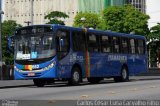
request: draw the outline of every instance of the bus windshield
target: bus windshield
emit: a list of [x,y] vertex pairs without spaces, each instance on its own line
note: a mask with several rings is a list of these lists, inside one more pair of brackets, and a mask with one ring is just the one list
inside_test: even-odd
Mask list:
[[51,57],[55,55],[55,40],[53,34],[54,33],[48,33],[46,34],[40,34],[36,35],[38,34],[28,35],[19,35],[15,36],[15,59],[18,60],[23,60],[38,59],[47,58]]

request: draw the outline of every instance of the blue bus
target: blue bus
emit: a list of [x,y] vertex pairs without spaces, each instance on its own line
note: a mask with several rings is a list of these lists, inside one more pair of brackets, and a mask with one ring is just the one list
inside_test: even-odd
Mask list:
[[134,35],[132,34],[118,33],[110,31],[103,31],[92,29],[81,28],[77,28],[61,25],[52,24],[54,25],[34,25],[20,28],[16,30],[14,36],[9,38],[9,47],[13,48],[14,54],[14,77],[16,80],[29,79],[33,79],[34,84],[39,87],[43,87],[45,84],[53,82],[56,80],[68,81],[68,84],[73,85],[77,85],[83,81],[83,78],[87,78],[90,83],[97,83],[106,78],[113,78],[116,82],[129,80],[129,76],[138,74],[147,71],[147,53],[146,40],[144,36]]

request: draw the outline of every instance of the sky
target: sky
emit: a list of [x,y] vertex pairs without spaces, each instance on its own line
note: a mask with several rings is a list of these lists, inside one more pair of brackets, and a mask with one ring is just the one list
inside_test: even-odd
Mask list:
[[149,22],[148,20],[149,26],[149,28],[154,26],[158,24],[156,23],[160,23],[160,17],[159,19],[160,15],[160,7],[159,9],[160,5],[159,7],[160,1],[160,0],[147,0],[147,5],[146,9],[147,7],[146,11],[146,15],[147,13],[150,17]]

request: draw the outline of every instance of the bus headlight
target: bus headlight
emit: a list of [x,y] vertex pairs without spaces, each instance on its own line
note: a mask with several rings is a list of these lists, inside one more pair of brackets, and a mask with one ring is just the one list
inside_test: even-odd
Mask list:
[[18,69],[15,65],[14,68],[14,69],[19,72],[22,72],[23,70]]
[[47,67],[40,69],[43,71],[49,70],[50,69],[54,67],[56,63],[55,61],[53,62],[49,65]]

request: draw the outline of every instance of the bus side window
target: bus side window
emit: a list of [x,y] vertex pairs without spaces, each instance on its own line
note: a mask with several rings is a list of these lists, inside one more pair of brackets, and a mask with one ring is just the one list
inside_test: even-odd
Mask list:
[[104,35],[106,36],[101,36],[102,38],[101,37],[102,42],[101,40],[101,46],[102,52],[109,53],[111,52],[111,37]]
[[130,52],[131,54],[135,54],[136,53],[136,49],[135,45],[136,47],[135,43],[135,39],[130,39],[129,44],[130,42]]
[[69,31],[65,30],[58,30],[57,32],[56,39],[56,43],[57,47],[56,48],[58,55],[58,59],[62,59],[65,55],[66,56],[69,51],[69,45],[70,47],[69,43],[70,45],[69,40],[70,36],[69,38],[70,34]]
[[145,50],[144,44],[144,40],[137,40],[137,45],[138,49],[137,47],[138,53],[139,54],[144,54],[145,52],[144,48]]
[[120,41],[119,37],[113,37],[113,52],[115,53],[119,53],[120,51]]
[[88,51],[91,52],[99,52],[100,51],[99,42],[99,37],[97,35],[93,34],[88,34]]
[[121,51],[122,53],[126,53],[127,55],[128,51],[128,38],[126,38],[122,37],[121,40]]
[[86,48],[85,43],[86,45],[85,40],[85,34],[81,32],[73,32],[72,35],[73,49],[73,51],[77,52],[78,51],[83,51],[84,53],[85,49],[86,51],[85,46]]

